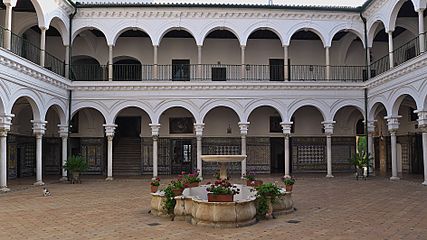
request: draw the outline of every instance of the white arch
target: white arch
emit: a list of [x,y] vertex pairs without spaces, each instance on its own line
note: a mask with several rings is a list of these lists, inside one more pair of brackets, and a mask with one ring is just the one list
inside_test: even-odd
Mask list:
[[[33,6],[36,12],[37,17],[38,21],[38,26],[41,27],[48,27],[49,25],[47,19],[47,15],[44,11],[42,5],[40,4],[42,1],[35,0],[31,0]],[[49,4],[51,4],[50,2]]]
[[353,27],[353,26],[346,23],[343,23],[336,26],[330,31],[328,35],[329,37],[327,41],[327,46],[331,46],[332,44],[333,39],[336,34],[342,31],[349,32],[350,32],[357,36],[362,42],[363,47],[367,46],[366,45],[365,43],[363,29],[357,29]]
[[283,108],[283,103],[282,103],[278,101],[267,99],[259,99],[261,100],[257,100],[253,101],[246,106],[244,111],[243,116],[244,117],[242,122],[248,122],[248,120],[250,116],[257,108],[264,107],[270,107],[274,109],[278,112],[282,119],[282,120],[285,119],[285,114]]
[[359,111],[365,119],[364,103],[363,101],[354,99],[345,99],[347,100],[342,100],[338,101],[333,104],[332,104],[330,113],[331,119],[334,119],[338,111],[346,107],[353,107]]
[[397,116],[401,104],[405,98],[406,96],[410,96],[415,102],[417,107],[417,109],[422,109],[422,101],[420,101],[419,95],[417,91],[414,87],[408,86],[404,86],[406,87],[399,88],[397,91],[393,92],[389,98],[388,105],[388,109],[391,109],[391,116]]
[[52,107],[56,110],[56,114],[57,113],[61,123],[61,125],[65,125],[68,124],[68,117],[66,113],[67,113],[67,106],[65,102],[61,101],[57,98],[53,98],[46,104],[45,111],[43,111],[42,115],[46,120],[46,116],[50,108]]
[[280,40],[282,45],[284,45],[284,37],[280,31],[279,30],[278,31],[279,27],[275,25],[270,22],[266,21],[261,21],[263,22],[258,22],[250,26],[243,34],[242,40],[242,44],[240,45],[247,45],[247,42],[251,34],[259,30],[268,30],[274,33],[278,36]]
[[112,123],[114,123],[119,113],[123,110],[127,108],[131,108],[132,107],[137,108],[141,110],[146,113],[149,117],[151,122],[153,122],[154,113],[151,106],[147,104],[142,101],[134,100],[125,100],[127,101],[122,101],[118,103],[111,107],[110,114],[108,115],[109,117],[107,122]]
[[292,36],[297,32],[302,30],[306,30],[311,31],[319,36],[324,46],[324,47],[328,47],[326,38],[327,34],[325,30],[319,25],[310,21],[303,21],[305,22],[298,23],[291,27],[285,35],[287,37],[284,44],[289,46]]
[[[400,10],[403,5],[407,0],[399,0],[395,2],[394,2],[392,6],[391,10],[387,16],[388,21],[389,19],[388,25],[388,29],[392,31],[394,31],[396,26],[397,17]],[[420,1],[415,0],[411,0],[412,3],[414,8],[414,12],[416,12],[417,8],[420,4]]]
[[384,26],[386,33],[387,31],[387,29],[385,19],[384,20],[383,16],[377,16],[373,19],[376,20],[370,24],[368,23],[367,29],[368,33],[368,47],[370,47],[371,48],[373,44],[373,41],[377,32],[378,31],[376,31],[380,24],[381,24]]
[[239,118],[239,121],[242,122],[245,120],[243,107],[238,103],[230,100],[219,99],[217,100],[210,101],[202,106],[200,113],[200,123],[203,123],[206,116],[212,109],[219,107],[225,107],[229,108],[234,111]]
[[174,99],[176,100],[169,100],[162,103],[155,108],[154,111],[152,122],[154,124],[158,124],[161,116],[164,112],[171,108],[179,107],[187,110],[191,113],[197,124],[199,119],[199,112],[197,106],[196,106],[190,101],[178,100]]
[[384,107],[387,116],[390,111],[387,108],[387,102],[384,96],[380,95],[377,96],[372,98],[373,99],[368,99],[368,121],[373,121],[375,118],[376,112],[379,106],[381,105]]
[[97,102],[87,101],[83,101],[76,103],[72,106],[71,117],[72,118],[79,110],[87,108],[93,109],[99,112],[103,117],[106,124],[112,124],[112,122],[107,122],[108,117],[109,115],[107,109],[106,111],[107,107],[105,105],[101,105],[97,100]]
[[53,17],[50,22],[50,25],[57,29],[61,36],[64,46],[68,46],[69,44],[69,26],[68,28],[66,24],[61,18],[57,17]]
[[[122,25],[124,26],[117,26],[113,29],[117,29],[116,31],[112,33],[112,44],[115,46],[120,35],[129,30],[137,30],[143,32],[148,35],[149,38],[153,45],[154,45],[152,34],[147,31],[147,27],[146,29],[145,26],[142,26],[132,25],[126,22],[123,24]],[[139,24],[141,23],[139,22],[138,22]],[[129,26],[130,25],[132,26]]]
[[12,109],[17,100],[21,98],[25,98],[29,103],[31,106],[33,114],[33,120],[39,121],[40,120],[45,120],[41,118],[42,116],[43,103],[41,96],[37,93],[32,90],[28,89],[19,89],[11,98],[9,107],[6,111],[7,115],[12,113]]
[[216,21],[218,22],[213,22],[205,26],[204,27],[201,31],[199,35],[201,36],[199,45],[203,45],[206,38],[211,32],[218,30],[226,30],[234,34],[238,40],[239,44],[244,45],[242,41],[243,37],[236,29],[238,29],[239,28],[235,26],[228,22],[222,21]]
[[322,116],[324,121],[332,121],[328,114],[330,111],[329,112],[329,107],[326,103],[321,100],[315,99],[301,99],[303,100],[298,100],[294,101],[291,105],[290,103],[287,116],[289,118],[284,121],[290,122],[292,117],[297,110],[301,108],[306,106],[310,106],[314,107],[319,110]]
[[77,36],[82,32],[86,30],[95,29],[103,33],[105,41],[107,41],[106,42],[108,46],[107,32],[103,30],[103,26],[99,24],[96,22],[90,22],[90,23],[83,25],[85,26],[80,26],[77,28],[73,30],[73,32],[71,42],[70,44],[72,44]]
[[197,45],[197,40],[196,35],[192,29],[188,26],[171,26],[171,24],[169,22],[165,27],[158,31],[158,32],[154,37],[153,41],[152,41],[154,46],[155,45],[159,46],[165,35],[169,32],[174,30],[185,31],[189,33],[193,38],[196,45]]

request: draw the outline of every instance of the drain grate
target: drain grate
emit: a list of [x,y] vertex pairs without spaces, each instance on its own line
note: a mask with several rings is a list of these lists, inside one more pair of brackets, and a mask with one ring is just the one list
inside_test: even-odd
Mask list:
[[296,224],[302,222],[298,220],[290,220],[288,221],[287,222],[287,223]]
[[150,223],[146,225],[150,226],[157,226],[162,224],[159,223]]

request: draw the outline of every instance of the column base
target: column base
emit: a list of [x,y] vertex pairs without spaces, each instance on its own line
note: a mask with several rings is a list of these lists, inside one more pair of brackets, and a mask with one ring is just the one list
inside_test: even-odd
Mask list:
[[400,178],[395,176],[394,176],[390,177],[391,182],[392,181],[396,181],[401,179]]
[[335,177],[331,174],[329,174],[325,176],[327,177],[325,178],[333,178]]
[[286,175],[285,173],[284,178],[291,178],[291,175],[287,174]]
[[5,187],[1,187],[0,190],[0,192],[8,192],[11,190],[9,188]]
[[40,181],[35,182],[33,185],[36,186],[43,186],[46,184],[40,180]]
[[60,182],[64,182],[68,181],[68,177],[64,176],[59,179]]
[[427,180],[426,180],[421,184],[427,186]]
[[113,177],[111,176],[109,176],[104,180],[109,181],[113,181]]
[[155,180],[158,176],[154,176],[150,179],[152,180]]

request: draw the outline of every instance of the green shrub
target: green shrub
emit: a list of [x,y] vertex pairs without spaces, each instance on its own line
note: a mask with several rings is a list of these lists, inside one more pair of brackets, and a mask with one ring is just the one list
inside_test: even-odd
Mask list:
[[69,157],[63,167],[66,170],[72,172],[83,172],[87,170],[89,166],[88,165],[87,161],[83,157],[76,155],[72,155],[74,156]]

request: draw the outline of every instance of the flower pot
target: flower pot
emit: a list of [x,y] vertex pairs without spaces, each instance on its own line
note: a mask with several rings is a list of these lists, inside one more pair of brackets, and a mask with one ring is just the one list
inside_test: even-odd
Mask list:
[[77,183],[81,183],[80,178],[80,172],[72,172],[72,176],[71,183],[73,184]]
[[172,190],[174,194],[174,196],[178,196],[182,195],[182,193],[184,189],[174,189]]
[[235,195],[229,194],[218,194],[208,193],[208,202],[233,202],[233,196]]
[[194,183],[189,183],[187,184],[188,188],[198,187],[199,186],[199,182],[192,182]]
[[292,192],[293,188],[293,185],[285,185],[286,192]]
[[159,186],[155,186],[151,185],[151,193],[154,193],[158,191]]
[[263,181],[262,180],[258,180],[250,181],[252,180],[247,180],[246,183],[247,186],[253,187],[257,187],[263,184]]

